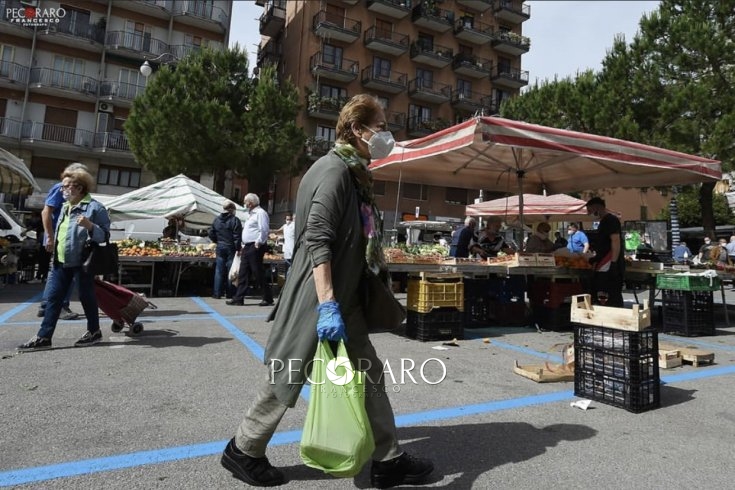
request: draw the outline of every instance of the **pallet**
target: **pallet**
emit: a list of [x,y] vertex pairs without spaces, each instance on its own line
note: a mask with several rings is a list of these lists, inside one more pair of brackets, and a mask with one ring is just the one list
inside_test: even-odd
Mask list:
[[561,382],[574,381],[574,371],[561,364],[551,364],[547,362],[542,365],[520,365],[515,361],[513,372],[538,383],[553,382]]
[[685,347],[679,347],[673,344],[662,343],[658,346],[660,351],[667,351],[674,350],[679,351],[683,363],[691,364],[695,367],[699,367],[702,364],[714,364],[715,355],[714,352],[708,351],[694,347],[689,346]]

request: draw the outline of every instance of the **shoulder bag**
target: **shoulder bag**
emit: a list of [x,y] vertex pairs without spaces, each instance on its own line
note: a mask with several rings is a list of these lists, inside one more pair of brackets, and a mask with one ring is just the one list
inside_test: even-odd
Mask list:
[[86,273],[90,273],[93,275],[110,275],[118,273],[118,249],[117,244],[107,241],[99,244],[88,239],[84,245],[82,270]]

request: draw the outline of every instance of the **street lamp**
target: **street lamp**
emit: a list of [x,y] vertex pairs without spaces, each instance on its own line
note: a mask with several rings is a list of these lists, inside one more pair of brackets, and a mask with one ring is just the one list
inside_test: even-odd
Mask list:
[[172,59],[168,62],[177,61],[180,59],[172,53],[164,53],[150,60],[146,59],[140,67],[139,70],[142,75],[146,78],[150,76],[153,70],[151,65],[149,61],[155,61],[159,60],[165,56],[170,56]]

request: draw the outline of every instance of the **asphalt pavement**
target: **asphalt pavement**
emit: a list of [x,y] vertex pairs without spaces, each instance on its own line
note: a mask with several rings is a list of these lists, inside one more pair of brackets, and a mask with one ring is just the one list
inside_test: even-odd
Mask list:
[[[40,319],[35,316],[42,285],[18,284],[0,288],[0,487],[59,489],[231,489],[247,487],[221,467],[218,460],[227,440],[231,438],[266,371],[261,361],[270,326],[265,320],[269,309],[257,306],[260,298],[247,298],[244,306],[227,306],[224,301],[201,297],[151,298],[158,308],[145,310],[139,317],[145,328],[140,335],[110,332],[110,320],[102,317],[103,343],[81,349],[72,346],[85,330],[85,319],[59,322],[51,351],[17,353],[15,347],[36,334]],[[497,326],[468,330],[456,347],[408,339],[400,331],[375,333],[372,338],[378,352],[392,371],[387,388],[396,416],[401,444],[408,452],[433,459],[436,469],[427,488],[527,488],[731,488],[734,477],[732,443],[735,438],[735,328],[726,325],[720,294],[715,294],[716,335],[689,338],[660,334],[659,339],[680,346],[695,346],[715,353],[714,363],[661,370],[661,407],[638,414],[593,401],[587,411],[574,407],[573,382],[539,384],[513,373],[514,364],[560,363],[561,345],[572,342],[571,332],[540,332],[532,327]],[[354,479],[336,479],[304,466],[299,458],[299,440],[307,405],[307,391],[294,408],[287,412],[267,453],[274,465],[281,467],[289,481],[283,488],[369,488],[368,466]],[[735,306],[735,293],[728,288],[725,301]],[[72,310],[81,311],[80,303],[72,302]]]

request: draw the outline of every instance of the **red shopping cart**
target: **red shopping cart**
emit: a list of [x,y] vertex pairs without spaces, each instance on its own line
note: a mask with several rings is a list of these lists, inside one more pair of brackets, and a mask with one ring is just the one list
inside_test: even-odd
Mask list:
[[143,324],[135,321],[139,315],[145,308],[157,309],[157,306],[150,302],[142,295],[121,286],[99,279],[95,279],[95,293],[97,300],[99,309],[103,311],[113,322],[111,325],[112,332],[120,332],[127,326],[132,334],[140,334],[143,330]]

